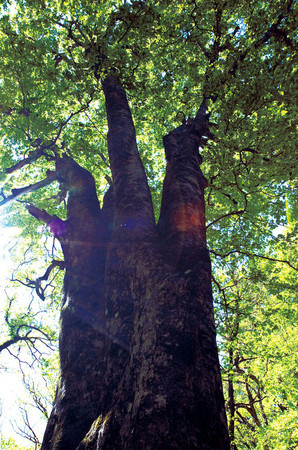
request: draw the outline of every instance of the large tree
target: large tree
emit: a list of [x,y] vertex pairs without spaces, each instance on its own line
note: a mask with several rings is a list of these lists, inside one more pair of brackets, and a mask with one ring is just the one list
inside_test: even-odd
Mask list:
[[[215,335],[212,300],[210,258],[206,243],[207,228],[213,254],[218,258],[232,253],[259,258],[260,247],[266,243],[265,229],[271,231],[283,214],[282,196],[293,179],[293,145],[289,140],[285,148],[283,134],[290,140],[293,130],[292,87],[292,56],[295,44],[292,1],[252,2],[215,0],[210,3],[194,1],[110,1],[97,4],[91,1],[18,1],[15,11],[3,12],[1,19],[1,45],[3,52],[0,105],[4,132],[2,165],[6,168],[2,205],[7,205],[22,197],[31,216],[47,225],[62,248],[64,261],[53,261],[47,275],[58,267],[65,270],[60,327],[60,374],[54,406],[46,431],[42,449],[92,449],[177,448],[226,449],[229,444]],[[201,170],[203,146],[205,173],[209,179],[207,201],[210,221],[206,227],[204,191],[208,184]],[[165,176],[161,190],[161,158],[159,150],[162,135],[166,161]],[[110,184],[104,196],[104,175]],[[43,296],[40,278],[35,289]],[[20,183],[24,171],[29,182]],[[107,150],[104,142],[107,130]]]

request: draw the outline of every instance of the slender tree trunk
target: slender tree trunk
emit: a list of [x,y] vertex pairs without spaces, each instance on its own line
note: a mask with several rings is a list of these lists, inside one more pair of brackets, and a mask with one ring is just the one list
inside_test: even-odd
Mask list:
[[[57,169],[69,192],[68,213],[65,235],[60,236],[67,266],[61,317],[61,336],[60,340],[61,374],[54,407],[44,439],[43,449],[128,449],[228,449],[229,445],[214,326],[211,286],[211,266],[206,244],[204,200],[205,179],[200,169],[201,160],[198,151],[202,136],[208,135],[208,120],[204,103],[193,121],[176,129],[164,138],[167,166],[159,224],[155,224],[151,197],[144,170],[137,149],[135,131],[124,89],[112,78],[107,78],[103,83],[109,128],[108,144],[113,180],[113,196],[110,191],[101,210],[96,197],[94,182],[89,173],[67,158],[60,160]],[[107,228],[113,216],[114,230],[111,237]]]
[[[229,430],[229,434],[231,442],[231,450],[237,450],[237,448],[234,442],[235,438],[235,407],[234,388],[234,384],[233,375],[230,370],[228,376],[228,405],[230,416]],[[232,348],[230,348],[229,351],[229,363],[231,368],[235,367],[234,366],[234,353]]]

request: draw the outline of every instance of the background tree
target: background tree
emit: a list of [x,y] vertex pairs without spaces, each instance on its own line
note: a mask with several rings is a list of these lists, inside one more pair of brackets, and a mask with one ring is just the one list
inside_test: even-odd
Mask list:
[[[245,265],[236,267],[231,261],[227,261],[225,273],[218,271],[216,283],[221,300],[221,309],[217,317],[219,334],[223,337],[223,375],[230,418],[229,424],[233,448],[293,448],[297,445],[296,422],[297,387],[295,361],[294,355],[297,351],[297,335],[296,331],[297,311],[295,304],[296,281],[294,270],[273,259],[290,260],[297,250],[296,235],[291,224],[285,234],[276,238],[273,246],[267,250],[269,259],[249,260]],[[226,277],[228,265],[230,269],[230,276]]]
[[39,363],[34,365],[34,372],[30,377],[23,374],[23,382],[27,395],[26,399],[20,399],[19,404],[19,409],[22,419],[21,424],[14,419],[13,426],[16,433],[24,439],[28,440],[33,444],[35,449],[39,449],[42,441],[43,424],[44,422],[44,429],[49,418],[55,396],[55,390],[57,382],[58,363],[57,358],[46,358],[44,357],[39,360]]
[[[174,314],[164,330],[156,321],[165,350],[180,362],[173,372],[176,388],[187,372],[188,361],[198,361],[205,352],[212,355],[212,323],[204,325],[204,312],[190,302],[183,304],[180,299],[204,296],[210,306],[208,257],[205,248],[204,201],[203,190],[206,185],[196,147],[204,147],[204,174],[210,179],[207,194],[208,240],[215,263],[234,255],[233,264],[263,256],[274,228],[285,221],[285,193],[293,187],[294,161],[293,55],[295,45],[293,1],[245,2],[214,1],[211,6],[201,2],[106,2],[97,7],[91,2],[29,2],[18,2],[16,15],[3,14],[1,21],[1,46],[3,55],[1,104],[3,139],[2,165],[6,170],[2,204],[12,219],[15,209],[10,200],[26,199],[30,214],[47,224],[62,247],[67,262],[62,320],[61,348],[66,349],[60,391],[65,381],[71,399],[74,380],[68,367],[82,379],[86,369],[86,355],[75,365],[73,356],[84,355],[83,347],[69,346],[69,342],[84,342],[93,368],[89,373],[87,395],[79,395],[79,407],[73,406],[86,420],[85,430],[98,415],[95,411],[100,395],[103,414],[95,423],[82,448],[91,448],[106,423],[103,447],[109,448],[109,436],[122,440],[130,427],[122,413],[131,407],[133,418],[140,424],[135,401],[116,393],[125,366],[129,367],[122,379],[123,387],[130,386],[129,378],[139,379],[135,390],[140,393],[150,378],[146,364],[152,363],[160,377],[164,373],[153,345],[150,324],[155,313],[143,300],[157,298],[162,312]],[[139,148],[158,218],[164,165],[160,149],[162,135],[168,162],[161,211],[157,231],[154,224],[151,202],[142,167],[136,151],[133,127],[124,94],[114,79],[120,79],[128,94],[137,132]],[[100,211],[90,171],[96,180],[100,198],[106,190],[105,176],[111,178],[110,163],[112,172],[115,208],[113,247],[109,244],[105,307],[99,305],[105,262],[105,247],[110,238],[112,192],[110,188]],[[225,444],[212,442],[211,421],[208,428],[197,418],[202,436],[182,435],[173,437],[173,442],[189,442],[189,447],[224,448]],[[155,375],[156,390],[155,407],[163,408],[162,380]],[[103,83],[109,123],[108,156],[104,137],[107,130],[100,79]],[[89,253],[86,248],[78,255],[79,242],[92,240],[94,252]],[[199,357],[192,346],[194,342],[210,342]],[[200,367],[208,363],[217,374],[216,360],[202,356]],[[195,383],[206,395],[208,391],[196,369]],[[193,423],[185,407],[179,419],[179,423]],[[88,263],[97,269],[97,279],[89,280]],[[53,414],[45,441],[46,448],[56,419]],[[141,292],[144,278],[138,267],[148,270],[146,280],[147,290]],[[129,353],[136,359],[128,364],[129,341],[137,351]],[[108,362],[98,359],[99,349],[104,347]],[[70,434],[60,415],[58,428]],[[23,226],[31,223],[21,206]],[[118,422],[109,414],[112,407],[122,419]],[[63,401],[58,395],[56,406],[58,417]],[[184,389],[183,399],[191,407],[192,403]],[[141,250],[148,258],[148,269],[140,255]],[[215,401],[210,417],[220,410]],[[74,437],[73,449],[84,436]],[[144,408],[146,395],[136,401]],[[170,411],[178,411],[167,398]],[[85,415],[84,400],[91,415]],[[154,270],[149,268],[154,253]],[[292,261],[284,263],[294,271]],[[185,288],[197,293],[185,295]],[[103,386],[98,386],[98,378],[104,379]],[[196,395],[193,384],[188,393]],[[67,217],[64,206],[67,191]],[[77,319],[79,310],[84,325]],[[140,363],[145,353],[148,361]],[[114,268],[121,266],[122,275]],[[149,424],[157,426],[152,418]],[[130,242],[129,250],[123,245]],[[107,340],[102,339],[103,329]]]
[[[0,353],[1,397],[4,398],[3,404],[1,445],[4,445],[5,439],[13,430],[23,438],[28,438],[37,444],[42,438],[42,423],[45,418],[44,411],[51,407],[54,391],[53,385],[57,377],[52,374],[57,373],[58,361],[52,369],[53,352],[57,353],[58,294],[60,297],[60,290],[52,284],[57,280],[60,273],[53,274],[46,280],[37,280],[36,286],[31,284],[38,273],[50,258],[52,246],[47,236],[43,233],[34,233],[35,245],[28,245],[28,234],[26,239],[20,238],[12,240],[5,246],[2,256],[1,269],[1,284],[6,281],[7,287],[3,289],[1,305],[1,338]],[[47,297],[47,305],[36,293],[37,286],[39,294],[46,291]],[[52,395],[48,394],[52,388]],[[9,392],[12,394],[9,401]],[[13,268],[15,262],[18,266]],[[5,280],[7,274],[9,278]]]

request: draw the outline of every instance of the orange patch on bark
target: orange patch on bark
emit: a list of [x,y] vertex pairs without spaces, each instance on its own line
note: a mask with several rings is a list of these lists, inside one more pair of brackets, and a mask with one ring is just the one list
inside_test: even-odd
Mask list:
[[200,212],[197,207],[191,204],[186,204],[188,205],[183,205],[179,207],[174,211],[173,216],[173,222],[178,231],[185,232],[191,231],[192,229],[201,225],[202,221]]

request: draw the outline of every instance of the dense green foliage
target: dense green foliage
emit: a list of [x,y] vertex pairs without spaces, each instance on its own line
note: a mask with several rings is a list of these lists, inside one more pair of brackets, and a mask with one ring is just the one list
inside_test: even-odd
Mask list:
[[[222,351],[223,377],[228,403],[227,408],[230,418],[230,432],[235,427],[235,440],[238,448],[270,448],[286,449],[295,448],[297,441],[297,371],[295,353],[297,349],[297,334],[295,330],[297,319],[297,312],[295,271],[281,262],[263,259],[257,259],[237,266],[230,260],[226,260],[224,271],[216,271],[216,295],[221,307],[217,310],[218,332],[222,339],[220,346]],[[274,243],[270,245],[264,255],[270,258],[276,258],[284,261],[292,259],[297,251],[297,238],[289,226],[289,230]]]
[[[202,150],[204,173],[210,182],[206,195],[209,247],[214,259],[214,279],[216,310],[224,379],[227,383],[227,409],[230,416],[230,431],[238,448],[281,449],[294,448],[298,440],[294,426],[297,395],[294,384],[298,374],[294,367],[295,343],[294,261],[295,255],[294,235],[297,228],[297,200],[295,196],[295,123],[294,70],[295,42],[294,2],[290,0],[215,0],[207,2],[201,0],[161,1],[21,0],[2,2],[0,21],[1,64],[0,68],[1,190],[1,224],[21,228],[21,240],[14,249],[15,259],[23,263],[13,275],[27,285],[44,273],[51,260],[59,257],[59,251],[52,248],[48,229],[37,229],[38,225],[26,211],[24,203],[6,201],[14,189],[27,186],[45,178],[47,169],[53,169],[53,155],[66,152],[95,176],[100,198],[107,188],[106,176],[110,176],[106,142],[107,126],[100,80],[107,72],[117,73],[127,91],[137,131],[139,148],[152,191],[155,210],[158,215],[164,169],[162,136],[183,121],[195,116],[203,97],[208,100],[213,136]],[[31,325],[54,340],[52,322],[40,311],[55,312],[59,293],[52,278],[61,283],[61,273],[55,268],[44,300],[35,296],[19,303],[15,292],[7,290],[8,300],[1,308],[8,339],[15,337],[19,326]],[[53,213],[65,216],[64,197],[55,183],[18,198]],[[31,164],[14,171],[4,171],[25,158],[31,158]],[[286,232],[277,236],[271,233],[279,225],[286,227]]]

